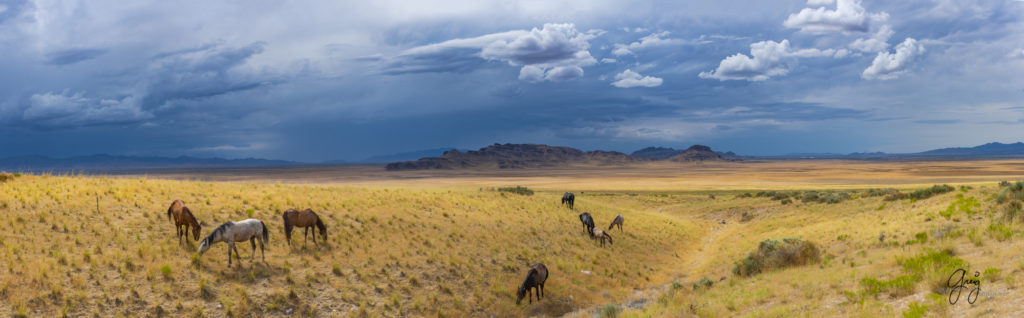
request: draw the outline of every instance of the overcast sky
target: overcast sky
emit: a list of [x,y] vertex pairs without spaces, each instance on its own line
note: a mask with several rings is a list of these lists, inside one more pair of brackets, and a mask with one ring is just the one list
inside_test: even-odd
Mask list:
[[687,147],[697,143],[752,156],[804,152],[910,152],[944,147],[1024,140],[1024,1],[874,1],[840,0],[776,1],[484,1],[12,1],[0,0],[0,157],[35,154],[59,157],[103,153],[126,155],[256,157],[302,161],[353,160],[375,155],[444,147],[476,149],[496,142],[537,143],[629,152],[647,146]]

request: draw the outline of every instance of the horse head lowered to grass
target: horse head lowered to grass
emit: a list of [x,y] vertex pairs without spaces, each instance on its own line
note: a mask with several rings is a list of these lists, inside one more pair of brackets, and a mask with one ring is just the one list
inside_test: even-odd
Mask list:
[[228,267],[231,267],[231,251],[234,250],[236,256],[241,259],[234,242],[242,242],[246,240],[250,241],[253,249],[251,259],[255,258],[256,240],[259,240],[259,245],[264,263],[265,261],[265,243],[269,242],[268,231],[266,225],[261,221],[257,219],[247,219],[245,220],[233,222],[229,221],[216,228],[209,236],[202,240],[198,251],[200,255],[204,254],[214,244],[220,242],[226,242],[228,245],[228,258],[229,262]]
[[[316,226],[325,242],[327,241],[327,230],[325,224],[317,214],[310,209],[299,211],[294,209],[290,209],[282,213],[285,229],[286,239],[291,246],[291,233],[294,227],[300,227],[304,228],[304,243],[307,238],[310,227]],[[315,245],[316,243],[316,229],[313,232],[313,239]]]

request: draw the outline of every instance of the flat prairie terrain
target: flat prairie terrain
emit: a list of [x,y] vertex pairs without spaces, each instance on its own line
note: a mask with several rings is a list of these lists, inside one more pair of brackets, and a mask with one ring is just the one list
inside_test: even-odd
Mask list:
[[[1012,181],[1024,179],[1024,160],[986,161],[788,161],[576,167],[513,170],[391,171],[369,166],[320,166],[259,169],[167,170],[99,175],[22,175],[0,183],[0,315],[27,316],[555,316],[864,316],[1024,316],[1024,261],[1019,190]],[[271,229],[265,263],[250,260],[250,245],[238,244],[242,258],[227,266],[226,244],[218,244],[199,257],[196,240],[179,241],[165,211],[173,199],[183,199],[203,225],[203,237],[224,221],[258,217]],[[750,253],[788,238],[811,243],[819,251],[811,264],[794,266],[765,266],[751,275],[734,272]],[[329,231],[325,242],[304,241],[301,228],[293,233],[291,247],[285,242],[280,212],[289,208],[311,208],[323,217]],[[515,291],[534,262],[545,262],[550,272],[544,299],[515,305]],[[623,230],[609,230],[615,243],[602,247],[583,233],[577,214],[588,210],[603,230],[617,213],[626,217]],[[980,279],[980,289],[970,299],[971,284],[952,305],[946,282],[954,270],[961,268]],[[564,191],[576,192],[575,211],[558,204]],[[531,196],[497,189],[523,185],[535,191]]]

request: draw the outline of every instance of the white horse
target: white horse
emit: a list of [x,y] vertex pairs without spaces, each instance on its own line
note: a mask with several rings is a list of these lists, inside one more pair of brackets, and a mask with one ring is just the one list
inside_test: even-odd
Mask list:
[[202,241],[199,247],[199,251],[200,255],[204,254],[213,244],[222,241],[228,243],[229,269],[231,266],[231,251],[234,250],[236,256],[241,259],[234,242],[241,242],[248,240],[252,243],[252,260],[255,256],[256,240],[259,240],[259,244],[264,263],[265,259],[264,243],[269,241],[267,228],[263,222],[257,219],[247,219],[241,221],[233,222],[229,221],[216,228],[211,234]]

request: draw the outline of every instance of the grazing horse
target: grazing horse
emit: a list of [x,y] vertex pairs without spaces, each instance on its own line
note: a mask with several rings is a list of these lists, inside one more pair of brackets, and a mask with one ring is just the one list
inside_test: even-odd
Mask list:
[[530,289],[535,289],[539,302],[543,294],[543,290],[545,282],[548,277],[548,271],[545,265],[541,263],[536,263],[530,269],[526,278],[517,291],[517,297],[516,304],[519,305],[522,298],[529,296],[529,301],[531,305],[532,303],[533,294],[530,293]]
[[222,241],[228,243],[229,269],[231,266],[231,251],[234,250],[236,256],[241,259],[234,242],[242,242],[249,240],[252,246],[252,259],[254,260],[256,245],[256,240],[259,240],[259,244],[264,263],[265,261],[265,243],[269,242],[268,233],[267,228],[263,222],[257,219],[247,219],[241,221],[233,222],[229,221],[216,228],[209,236],[204,239],[200,245],[199,250],[200,255],[204,254],[213,244]]
[[[304,227],[304,243],[308,236],[310,227],[315,225],[319,230],[325,242],[327,241],[327,234],[325,225],[316,213],[309,209],[298,211],[294,209],[290,209],[282,213],[285,229],[286,239],[290,245],[291,234],[293,227]],[[313,239],[315,245],[316,243],[316,232],[314,229],[313,234]]]
[[592,231],[592,237],[595,239],[600,239],[601,243],[602,248],[603,247],[606,239],[608,240],[609,244],[613,244],[612,238],[609,234],[598,228],[594,228]]
[[[167,211],[169,220],[173,220],[175,224],[180,243],[183,236],[187,237],[187,233],[190,226],[193,233],[193,239],[198,241],[201,231],[201,226],[192,213],[189,208],[185,206],[182,200],[178,199],[173,201]],[[185,229],[181,229],[183,225]]]
[[594,236],[592,231],[595,226],[592,216],[589,212],[585,212],[578,215],[583,225],[584,232],[588,234],[592,237]]
[[574,194],[569,192],[565,192],[563,196],[561,201],[563,205],[568,205],[570,209],[573,209],[574,202],[574,198],[575,198]]
[[609,231],[613,229],[613,227],[617,225],[620,230],[620,232],[622,231],[622,227],[624,220],[623,216],[619,213],[613,220],[610,225],[608,229]]

